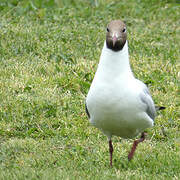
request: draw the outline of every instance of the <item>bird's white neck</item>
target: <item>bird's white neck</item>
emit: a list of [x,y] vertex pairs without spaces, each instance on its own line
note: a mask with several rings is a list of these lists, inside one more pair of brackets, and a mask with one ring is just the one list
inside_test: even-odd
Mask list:
[[116,77],[126,76],[124,77],[133,77],[133,75],[130,67],[129,60],[128,48],[128,44],[127,40],[122,50],[117,52],[115,52],[108,48],[107,48],[106,43],[105,41],[104,46],[101,55],[100,60],[96,74],[96,76],[99,76],[105,79],[109,80]]

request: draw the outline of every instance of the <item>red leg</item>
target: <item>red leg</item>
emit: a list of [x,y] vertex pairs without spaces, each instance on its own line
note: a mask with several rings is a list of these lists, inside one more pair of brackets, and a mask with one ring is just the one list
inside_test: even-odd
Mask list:
[[112,168],[112,161],[113,147],[112,142],[113,141],[109,140],[109,146],[110,160],[110,165]]
[[138,146],[139,143],[144,141],[145,139],[146,134],[147,135],[144,131],[141,135],[141,138],[137,140],[134,141],[131,151],[128,156],[128,160],[130,161],[132,159],[137,146]]

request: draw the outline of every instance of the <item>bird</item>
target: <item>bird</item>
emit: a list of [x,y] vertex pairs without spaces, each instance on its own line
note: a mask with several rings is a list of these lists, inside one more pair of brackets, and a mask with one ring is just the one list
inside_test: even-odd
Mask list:
[[156,114],[156,109],[164,109],[164,107],[155,107],[155,105],[148,88],[143,82],[135,78],[130,65],[128,48],[127,31],[126,25],[123,21],[118,19],[119,20],[113,20],[107,25],[106,34],[106,39],[104,43],[96,73],[92,82],[85,101],[85,109],[88,116],[91,124],[103,132],[107,136],[109,144],[110,166],[112,166],[113,147],[112,140],[112,136],[118,136],[125,139],[132,139],[141,134],[140,138],[134,141],[132,148],[128,155],[128,159],[129,161],[133,158],[136,148],[140,142],[144,141],[147,134],[145,130],[154,126],[154,122]]

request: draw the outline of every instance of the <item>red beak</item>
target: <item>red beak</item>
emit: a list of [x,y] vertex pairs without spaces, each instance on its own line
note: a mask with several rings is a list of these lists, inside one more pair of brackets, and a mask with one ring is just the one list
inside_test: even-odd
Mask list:
[[116,35],[115,37],[114,35],[112,41],[113,39],[113,48],[115,46],[117,39]]

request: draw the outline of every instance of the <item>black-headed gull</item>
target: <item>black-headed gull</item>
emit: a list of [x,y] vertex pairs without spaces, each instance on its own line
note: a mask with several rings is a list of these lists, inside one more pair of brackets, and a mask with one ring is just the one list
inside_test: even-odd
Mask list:
[[146,133],[145,134],[144,130],[153,126],[156,113],[156,109],[148,89],[144,83],[135,78],[132,72],[129,61],[128,48],[127,36],[126,27],[125,23],[120,20],[114,20],[109,23],[107,27],[106,40],[103,47],[98,68],[92,83],[86,99],[86,111],[89,117],[91,124],[98,128],[108,137],[109,142],[110,162],[111,167],[112,165],[112,159],[113,147],[111,139],[113,135],[119,136],[123,138],[132,138],[136,137],[141,132],[141,139],[135,140],[131,150],[128,156],[128,159],[131,160],[133,156],[137,146],[140,142],[144,141]]

